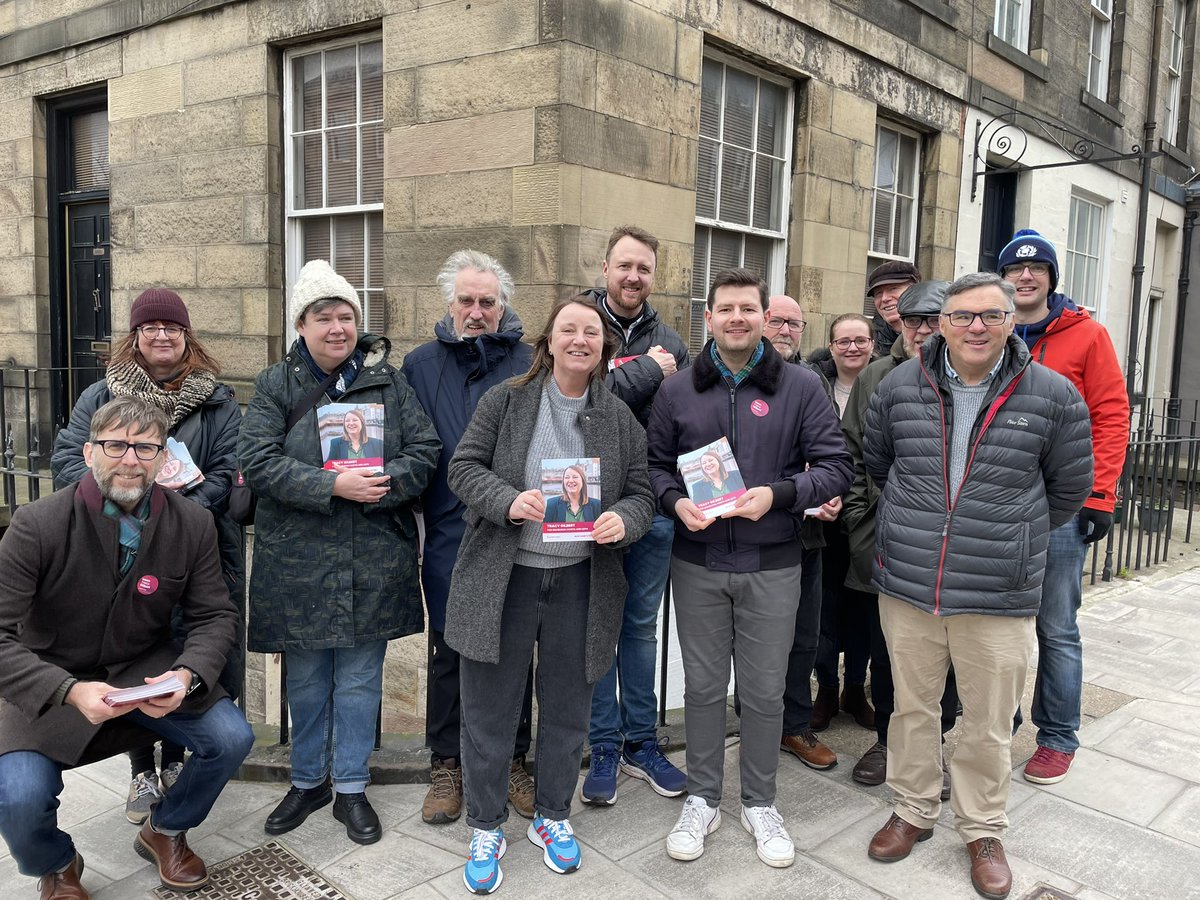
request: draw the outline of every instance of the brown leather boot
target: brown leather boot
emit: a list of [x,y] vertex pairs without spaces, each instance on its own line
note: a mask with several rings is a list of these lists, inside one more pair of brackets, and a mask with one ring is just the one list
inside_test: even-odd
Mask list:
[[874,712],[867,699],[864,685],[854,685],[846,684],[841,695],[840,705],[841,709],[852,715],[856,723],[862,727],[872,729],[876,726]]
[[48,874],[39,879],[40,900],[90,900],[90,894],[82,887],[80,880],[84,866],[83,857],[77,853],[75,858],[69,866],[61,872]]
[[831,687],[819,686],[817,695],[813,704],[810,720],[810,727],[812,731],[819,732],[827,729],[832,718],[837,716],[839,708],[838,701],[838,690],[836,686]]
[[429,824],[445,824],[455,821],[460,817],[463,803],[463,775],[458,760],[445,760],[435,759],[431,765],[431,785],[422,805],[422,820]]
[[514,810],[523,817],[530,819],[534,818],[536,813],[535,802],[535,783],[524,767],[524,757],[517,757],[512,760],[509,779],[508,800]]
[[1011,890],[1012,878],[1010,869],[1000,840],[994,837],[984,837],[966,844],[971,860],[971,877],[973,885],[978,893],[990,900],[1004,900]]
[[157,865],[159,877],[164,886],[183,892],[193,891],[207,885],[209,878],[205,864],[188,846],[185,833],[169,836],[154,831],[148,819],[139,832],[135,842],[135,851],[145,859]]
[[916,843],[929,839],[932,835],[932,829],[921,829],[910,824],[893,813],[882,828],[872,837],[868,849],[868,857],[883,862],[896,862],[907,857]]

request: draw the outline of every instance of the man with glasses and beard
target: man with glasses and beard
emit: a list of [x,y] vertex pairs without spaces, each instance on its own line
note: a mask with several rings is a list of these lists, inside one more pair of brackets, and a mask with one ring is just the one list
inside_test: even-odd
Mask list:
[[[216,680],[236,637],[237,613],[222,578],[212,515],[202,506],[156,485],[169,423],[162,410],[138,398],[120,397],[95,412],[83,454],[90,471],[76,484],[17,510],[0,546],[0,695],[6,702],[0,706],[0,831],[21,874],[38,878],[42,900],[86,900],[89,894],[79,881],[85,865],[69,835],[58,828],[56,812],[63,772],[166,737],[193,751],[174,788],[156,805],[135,839],[135,852],[156,864],[163,886],[180,891],[197,890],[209,881],[204,862],[189,849],[185,831],[200,824],[253,745],[253,731]],[[183,685],[171,693],[125,705],[112,705],[104,699],[114,689],[154,684],[174,677]],[[171,641],[171,611],[179,604],[188,633],[182,648]]]

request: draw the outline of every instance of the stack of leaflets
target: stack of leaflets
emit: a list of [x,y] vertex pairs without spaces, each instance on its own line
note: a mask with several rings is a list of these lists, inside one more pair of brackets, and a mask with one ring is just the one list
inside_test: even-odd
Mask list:
[[171,695],[183,689],[184,685],[177,675],[173,674],[168,678],[159,682],[133,687],[113,690],[103,696],[103,701],[111,707],[116,707],[135,704],[153,698]]
[[712,443],[678,457],[678,467],[690,498],[707,518],[716,518],[733,509],[738,498],[747,491],[727,438],[723,436]]
[[178,491],[186,491],[204,481],[204,476],[194,462],[185,444],[168,436],[164,462],[156,479],[157,483],[166,488]]
[[317,409],[317,422],[325,469],[367,469],[382,473],[384,466],[384,439],[385,409],[383,403],[330,403]]
[[592,531],[596,519],[600,514],[600,458],[595,458],[569,459],[544,459],[541,463],[541,489],[547,503],[542,526],[542,541],[547,542],[593,540]]

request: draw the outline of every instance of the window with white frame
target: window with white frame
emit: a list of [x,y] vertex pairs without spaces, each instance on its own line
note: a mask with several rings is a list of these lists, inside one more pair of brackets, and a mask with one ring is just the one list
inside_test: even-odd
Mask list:
[[1165,128],[1163,134],[1165,140],[1173,145],[1180,146],[1178,138],[1181,116],[1182,80],[1184,53],[1184,26],[1186,9],[1184,0],[1172,0],[1171,29],[1168,51]]
[[286,247],[289,284],[304,264],[313,259],[325,259],[361,294],[366,330],[376,332],[384,329],[383,264],[383,104],[382,40],[376,34],[290,51],[285,58],[285,188],[287,224]]
[[708,287],[714,275],[730,267],[744,267],[761,275],[773,289],[781,289],[785,264],[791,140],[792,92],[788,83],[711,52],[704,59],[700,113],[690,344],[697,350],[706,338],[703,310]]
[[1097,311],[1101,301],[1102,256],[1105,210],[1104,205],[1078,195],[1072,195],[1070,202],[1069,226],[1064,268],[1059,289],[1081,306]]
[[1109,72],[1112,35],[1113,0],[1091,0],[1091,26],[1089,46],[1089,63],[1087,83],[1087,91],[1093,96],[1106,101],[1108,97]]
[[876,152],[869,253],[871,264],[875,265],[887,259],[916,260],[917,219],[920,165],[920,139],[916,134],[898,126],[878,124],[876,130]]
[[994,35],[1022,52],[1028,52],[1030,24],[1030,10],[1033,0],[996,0],[994,20]]

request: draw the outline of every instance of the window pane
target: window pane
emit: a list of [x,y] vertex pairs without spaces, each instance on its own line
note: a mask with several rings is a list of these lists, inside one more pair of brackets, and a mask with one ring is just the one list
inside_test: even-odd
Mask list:
[[298,58],[293,61],[293,132],[318,128],[321,124],[321,68],[322,54],[315,53]]
[[917,139],[910,135],[902,134],[898,136],[900,141],[897,168],[897,191],[913,198],[916,194],[918,147]]
[[709,268],[709,282],[720,271],[741,266],[741,237],[736,233],[713,229],[711,233],[711,248]]
[[766,279],[768,275],[770,252],[770,242],[763,238],[747,235],[745,239],[744,257],[743,266],[753,272]]
[[784,156],[784,141],[783,126],[786,120],[784,106],[785,92],[780,86],[760,80],[760,90],[758,120],[758,138],[757,149],[761,152],[779,156]]
[[898,134],[888,129],[878,128],[877,133],[876,167],[875,182],[876,187],[886,188],[894,191],[896,180],[895,164],[897,152]]
[[906,198],[896,197],[895,228],[893,238],[892,255],[903,256],[909,255],[911,242],[910,238],[913,221],[913,201]]
[[720,191],[720,218],[730,222],[745,225],[749,225],[749,201],[751,153],[727,145],[722,148],[722,157]]
[[108,118],[105,110],[76,114],[71,119],[71,187],[75,190],[83,190],[107,187],[110,179],[108,132]]
[[727,143],[732,143],[748,148],[753,147],[754,123],[754,110],[757,79],[753,76],[727,67],[726,72],[725,114],[723,140]]
[[693,298],[706,297],[709,280],[707,273],[707,263],[710,228],[697,227],[695,235],[693,258],[691,294]]
[[710,59],[705,59],[703,68],[700,119],[700,134],[715,140],[720,138],[721,84],[723,65]]
[[383,262],[383,213],[371,213],[366,216],[367,223],[369,248],[368,257],[369,263],[368,286],[372,288],[382,288],[384,283]]
[[328,206],[351,205],[358,203],[357,192],[358,175],[357,170],[357,128],[351,127],[327,132],[328,174]]
[[323,218],[307,218],[302,221],[301,229],[302,237],[302,263],[317,259],[330,260],[330,219]]
[[756,156],[755,185],[753,212],[753,226],[761,228],[780,229],[778,210],[779,206],[773,199],[782,181],[782,162],[761,156]]
[[322,189],[322,138],[320,132],[313,134],[303,135],[294,139],[294,158],[293,162],[295,182],[294,204],[297,209],[315,209],[323,206]]
[[717,169],[718,145],[702,137],[699,141],[698,154],[697,183],[697,215],[713,219],[716,215]]
[[357,110],[357,96],[356,47],[351,46],[330,51],[325,54],[326,76],[326,128],[355,123],[358,119]]
[[341,275],[354,287],[361,290],[365,282],[365,248],[364,217],[359,215],[337,217],[333,220],[334,230],[334,259],[331,263],[336,271]]
[[881,190],[876,190],[874,199],[873,220],[871,243],[872,252],[886,254],[890,253],[890,239],[892,219],[894,204],[894,195]]
[[383,120],[383,84],[382,61],[382,43],[377,41],[360,45],[361,112],[361,121]]
[[384,139],[382,123],[363,125],[361,134],[362,142],[362,203],[383,202],[383,173]]

